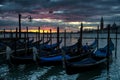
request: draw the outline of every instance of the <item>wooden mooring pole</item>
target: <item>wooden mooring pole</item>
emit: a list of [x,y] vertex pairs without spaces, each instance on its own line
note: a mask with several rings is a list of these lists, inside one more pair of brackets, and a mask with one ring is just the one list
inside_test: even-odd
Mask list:
[[73,32],[71,30],[70,35],[70,42],[72,42],[72,34]]
[[18,28],[16,28],[16,31],[15,38],[19,39],[18,38]]
[[25,47],[25,53],[27,56],[27,38],[26,33],[25,31],[24,35]]
[[16,32],[14,42],[15,40],[15,47],[14,51],[15,49],[15,53],[16,55],[17,46],[16,42],[18,39],[18,35],[17,31],[18,33],[18,28],[16,28]]
[[6,36],[5,33],[6,35],[6,30],[4,28],[3,33],[4,36],[3,36],[5,40]]
[[96,28],[98,28],[97,31],[97,50],[99,47],[99,26]]
[[38,40],[40,40],[40,27],[38,27]]
[[47,39],[48,41],[49,34],[47,30]]
[[11,28],[10,31],[10,35],[11,41],[13,37],[13,33]]
[[44,29],[43,32],[43,44],[44,42],[44,38],[45,34],[44,33]]
[[21,38],[21,14],[18,14],[19,20],[18,18],[19,24],[19,38]]
[[27,40],[26,49],[27,49],[26,52],[27,54],[29,52],[29,48],[28,50],[29,46],[29,37],[28,33],[29,35],[28,31],[28,27],[26,27],[26,32],[27,30],[26,35]]
[[52,30],[50,28],[50,41],[51,39],[50,44],[52,44]]
[[118,36],[117,37],[118,33],[118,28],[116,26],[116,30],[115,35],[116,35],[115,40],[115,57],[117,60],[117,46],[118,42],[117,44],[118,40],[117,42]]
[[64,46],[66,46],[66,30],[64,30]]
[[83,36],[82,38],[83,32],[83,23],[81,23],[80,34],[80,47],[82,47],[82,40]]
[[109,62],[110,58],[109,60],[110,56],[110,51],[109,53],[110,47],[110,25],[109,23],[107,27],[108,29],[108,33],[107,44],[108,44],[107,51],[107,80],[109,80],[110,76],[109,75]]
[[36,42],[38,38],[37,39],[38,35],[37,37],[37,32],[36,30],[36,34],[35,38],[36,36]]
[[79,36],[77,48],[79,50],[76,50],[80,53],[82,50],[82,39],[83,27],[83,23],[81,23],[80,34],[80,38]]
[[[58,42],[59,44],[59,27],[57,27],[57,44]],[[58,48],[59,50],[60,45],[58,44]]]
[[26,35],[28,41],[29,38],[28,27],[26,27]]

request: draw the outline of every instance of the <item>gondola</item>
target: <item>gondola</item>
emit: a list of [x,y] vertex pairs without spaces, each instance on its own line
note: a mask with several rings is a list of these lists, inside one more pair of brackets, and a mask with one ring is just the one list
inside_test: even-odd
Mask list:
[[[6,57],[8,57],[9,56],[9,59],[7,59],[7,62],[10,59],[12,62],[15,62],[15,63],[29,63],[30,62],[33,61],[33,54],[32,53],[33,53],[33,50],[32,47],[35,47],[37,46],[40,45],[40,46],[43,46],[44,45],[44,46],[48,44],[52,40],[49,39],[49,40],[41,44],[37,44],[36,43],[30,47],[27,47],[23,49],[18,49],[16,48],[16,50],[12,49],[10,46],[7,46],[6,50],[9,50],[6,52]],[[55,52],[58,52],[58,50],[54,50],[51,53],[55,53]],[[60,43],[56,44],[57,45],[60,44],[62,41],[60,41]],[[41,52],[43,53],[42,49],[41,49]],[[46,54],[50,52],[47,52]],[[54,47],[53,45],[52,47]],[[55,44],[54,44],[55,45]],[[50,48],[50,47],[49,48]],[[38,51],[38,50],[37,50]],[[45,52],[45,51],[44,51]],[[12,53],[11,53],[12,52]]]
[[[108,47],[108,45],[104,46],[106,47],[100,48],[97,50],[93,52],[93,55],[97,57],[101,57],[99,58],[103,57],[106,57],[107,56],[107,52],[106,54]],[[110,40],[110,45],[109,43],[110,48],[109,46],[109,53],[110,51],[109,55],[113,54],[111,53],[114,49],[114,45],[111,39]]]
[[28,50],[22,49],[16,50],[12,50],[8,45],[6,48],[6,60],[8,63],[17,64],[27,64],[35,62],[34,56],[35,56],[37,55],[33,55],[36,53],[34,51],[34,54],[32,54],[33,49],[31,48]]
[[62,40],[59,41],[59,42],[52,44],[48,45],[50,44],[39,45],[35,47],[38,49],[47,51],[51,51],[58,47],[62,42]]
[[17,39],[13,41],[9,40],[11,41],[0,41],[0,52],[5,52],[6,46],[8,46],[12,48],[13,50],[16,46],[16,48],[20,48],[18,47],[22,45],[19,41],[21,40]]
[[95,57],[95,59],[91,57],[86,57],[88,58],[85,58],[79,61],[71,62],[65,62],[65,68],[66,72],[68,75],[75,74],[81,72],[92,70],[104,63],[105,63],[107,59],[106,58],[96,59]]
[[[103,64],[107,62],[107,57],[108,55],[110,57],[110,54],[109,55],[106,54],[108,54],[106,48],[107,50],[108,45],[107,44],[104,48],[103,47],[101,51],[101,48],[92,53],[90,56],[79,60],[73,61],[69,61],[65,59],[65,56],[63,61],[64,63],[66,72],[68,75],[75,74],[81,72],[83,72],[95,69],[96,68],[101,66],[101,64]],[[109,52],[110,53],[112,53],[112,50],[114,50],[114,45],[112,41],[110,41],[110,45]],[[104,56],[101,57],[101,55],[102,55],[105,54],[106,56],[102,57]],[[105,52],[102,51],[103,49],[104,51]],[[98,54],[100,55],[97,55]]]
[[[22,64],[29,62],[27,63],[32,62],[33,62],[33,55],[35,59],[36,58],[34,61],[36,61],[41,65],[42,64],[47,65],[45,64],[50,65],[54,65],[63,63],[62,62],[62,54],[61,50],[54,50],[54,52],[45,52],[47,53],[43,52],[44,53],[40,52],[40,54],[35,47],[33,51],[33,54],[28,55],[30,54],[28,54],[29,52],[28,53],[24,54],[25,53],[20,54],[18,54],[22,52],[18,51],[19,52],[15,51],[17,52],[15,53],[16,52],[12,53],[10,60],[12,60],[10,61],[16,64],[19,63],[17,64],[21,64],[24,63]],[[87,53],[86,51],[85,53],[78,55],[77,56],[72,54],[66,54],[66,55],[69,60],[73,60],[78,58],[79,59],[81,57],[89,56],[87,55],[91,53],[89,52]]]
[[[61,52],[58,54],[53,55],[55,54],[47,56],[45,56],[41,55],[43,56],[39,55],[39,54],[36,48],[34,46],[33,48],[32,51],[33,49],[33,54],[29,55],[30,54],[24,54],[20,52],[19,53],[17,52],[15,53],[14,51],[14,55],[12,52],[12,56],[11,54],[9,62],[12,62],[14,64],[25,64],[36,63],[40,65],[41,66],[47,66],[58,65],[62,65],[63,56],[62,53],[64,52]],[[87,57],[89,53],[90,55],[90,52],[86,54],[77,55],[76,57],[76,55],[72,55],[68,54],[65,55],[66,59],[72,61],[70,60],[75,60],[86,57],[86,55]],[[10,50],[9,52],[11,52]]]
[[27,39],[23,40],[18,40],[19,43],[23,45],[27,44],[25,43],[30,44],[34,42],[34,39],[28,40],[30,39]]
[[31,44],[32,46],[30,47],[34,47],[33,46],[40,48],[39,47],[44,45],[48,45],[48,43],[52,40],[50,39],[45,42],[38,44],[38,42],[35,42]]
[[[66,51],[66,50],[69,50],[69,48],[74,49],[77,48],[77,43],[71,46],[68,47],[63,47],[62,50],[61,54],[54,54],[52,56],[43,56],[39,58],[39,61],[40,61],[41,65],[51,65],[52,64],[52,65],[56,65],[57,64],[57,65],[62,63],[62,60],[63,58],[62,57],[63,55],[62,55],[63,52],[65,52],[66,55],[65,56],[68,61],[80,60],[79,59],[82,59],[89,56],[90,54],[93,53],[93,50],[90,50],[92,49],[95,48],[95,45],[97,45],[97,39],[95,39],[95,41],[92,44],[90,44],[91,46],[88,45],[88,47],[91,47],[91,48],[88,48],[88,50],[86,52],[85,47],[83,46],[82,50],[83,49],[83,52],[82,53],[74,52],[74,53],[68,53],[69,51]],[[92,46],[94,46],[93,48]],[[96,43],[96,44],[95,44]],[[96,47],[97,47],[97,46]],[[77,54],[76,53],[77,53]]]
[[4,52],[6,47],[6,45],[2,42],[0,40],[0,52]]
[[[75,50],[76,51],[78,43],[78,42],[70,46],[65,46],[61,48],[65,50],[64,51],[67,53],[69,53],[73,52],[73,54]],[[94,41],[92,41],[94,42],[88,45],[87,44],[87,48],[92,49],[90,50],[94,50],[97,46],[98,39],[97,41],[96,37]],[[86,45],[83,45],[82,48],[86,49]]]
[[37,45],[41,43],[42,42],[42,38],[41,40],[36,41],[31,44],[33,45]]
[[5,51],[6,46],[8,46],[12,48],[12,49],[16,49],[14,48],[19,49],[20,49],[24,48],[26,44],[29,45],[33,43],[34,39],[30,40],[29,40],[25,42],[24,39],[14,39],[14,41],[11,40],[7,42],[8,41],[4,42],[6,41],[0,41],[0,46],[3,48],[0,48],[1,49],[3,49]]

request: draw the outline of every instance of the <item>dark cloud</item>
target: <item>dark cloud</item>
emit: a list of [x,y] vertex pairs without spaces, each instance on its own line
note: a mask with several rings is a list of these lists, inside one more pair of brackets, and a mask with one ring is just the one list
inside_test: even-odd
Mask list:
[[[0,15],[9,16],[11,14],[21,13],[24,14],[30,14],[34,17],[32,18],[44,18],[55,19],[59,19],[67,22],[78,21],[78,22],[81,21],[98,22],[100,21],[101,16],[104,16],[105,21],[109,23],[111,23],[113,20],[113,17],[115,20],[113,21],[117,21],[118,23],[118,19],[115,19],[119,17],[120,17],[120,15],[118,15],[120,12],[120,1],[118,0],[0,0],[0,12],[3,14],[0,14]],[[41,22],[43,23],[36,23],[33,25],[42,25],[46,24],[46,22]],[[55,23],[47,23],[48,26],[49,25],[55,26]],[[3,23],[5,24],[0,24],[3,25],[8,25],[8,23]],[[12,22],[11,24],[16,24],[16,22]],[[8,14],[5,13],[9,13],[9,15]],[[14,15],[12,16],[16,17]],[[27,25],[29,24],[24,24]],[[10,23],[9,24],[10,26]]]

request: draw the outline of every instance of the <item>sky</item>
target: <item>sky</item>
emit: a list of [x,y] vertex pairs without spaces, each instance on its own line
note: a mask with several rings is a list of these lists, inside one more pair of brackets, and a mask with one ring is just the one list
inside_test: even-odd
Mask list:
[[[80,27],[81,21],[83,24],[85,29],[93,29],[97,27],[100,23],[101,16],[102,18],[103,16],[105,26],[104,26],[105,28],[107,24],[111,24],[112,25],[115,21],[119,26],[120,22],[120,0],[0,0],[0,30],[7,29],[12,29],[12,30],[18,27],[18,14],[20,14],[22,15],[21,20],[22,28],[23,30],[26,29],[26,25],[31,31],[35,31],[38,27],[41,27],[42,30],[47,30],[51,29],[54,30],[59,26],[61,30],[67,29],[67,31],[78,31]],[[32,18],[32,22],[29,22],[28,17],[31,16]]]

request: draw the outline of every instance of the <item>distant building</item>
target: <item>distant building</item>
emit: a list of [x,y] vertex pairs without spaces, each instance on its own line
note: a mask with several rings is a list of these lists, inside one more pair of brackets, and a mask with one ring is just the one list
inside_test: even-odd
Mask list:
[[118,28],[118,27],[115,22],[114,23],[111,27],[111,31],[114,32],[116,32],[116,28]]
[[[116,29],[117,31],[120,35],[120,25],[118,25],[114,22],[111,26],[110,24],[110,33],[116,33]],[[101,30],[101,26],[99,32],[100,33],[108,33],[108,24],[106,27]],[[93,33],[98,31],[96,30],[92,30],[88,31],[85,32],[89,32],[93,32]]]
[[110,30],[111,28],[111,32],[116,32],[116,28],[117,30],[117,32],[120,33],[120,25],[116,25],[115,21],[114,23],[111,27]]
[[[116,32],[116,28],[119,34],[120,32],[120,25],[116,25],[115,21],[111,26],[110,29],[111,32],[114,33]],[[107,32],[108,28],[107,27],[102,30],[105,32]]]

